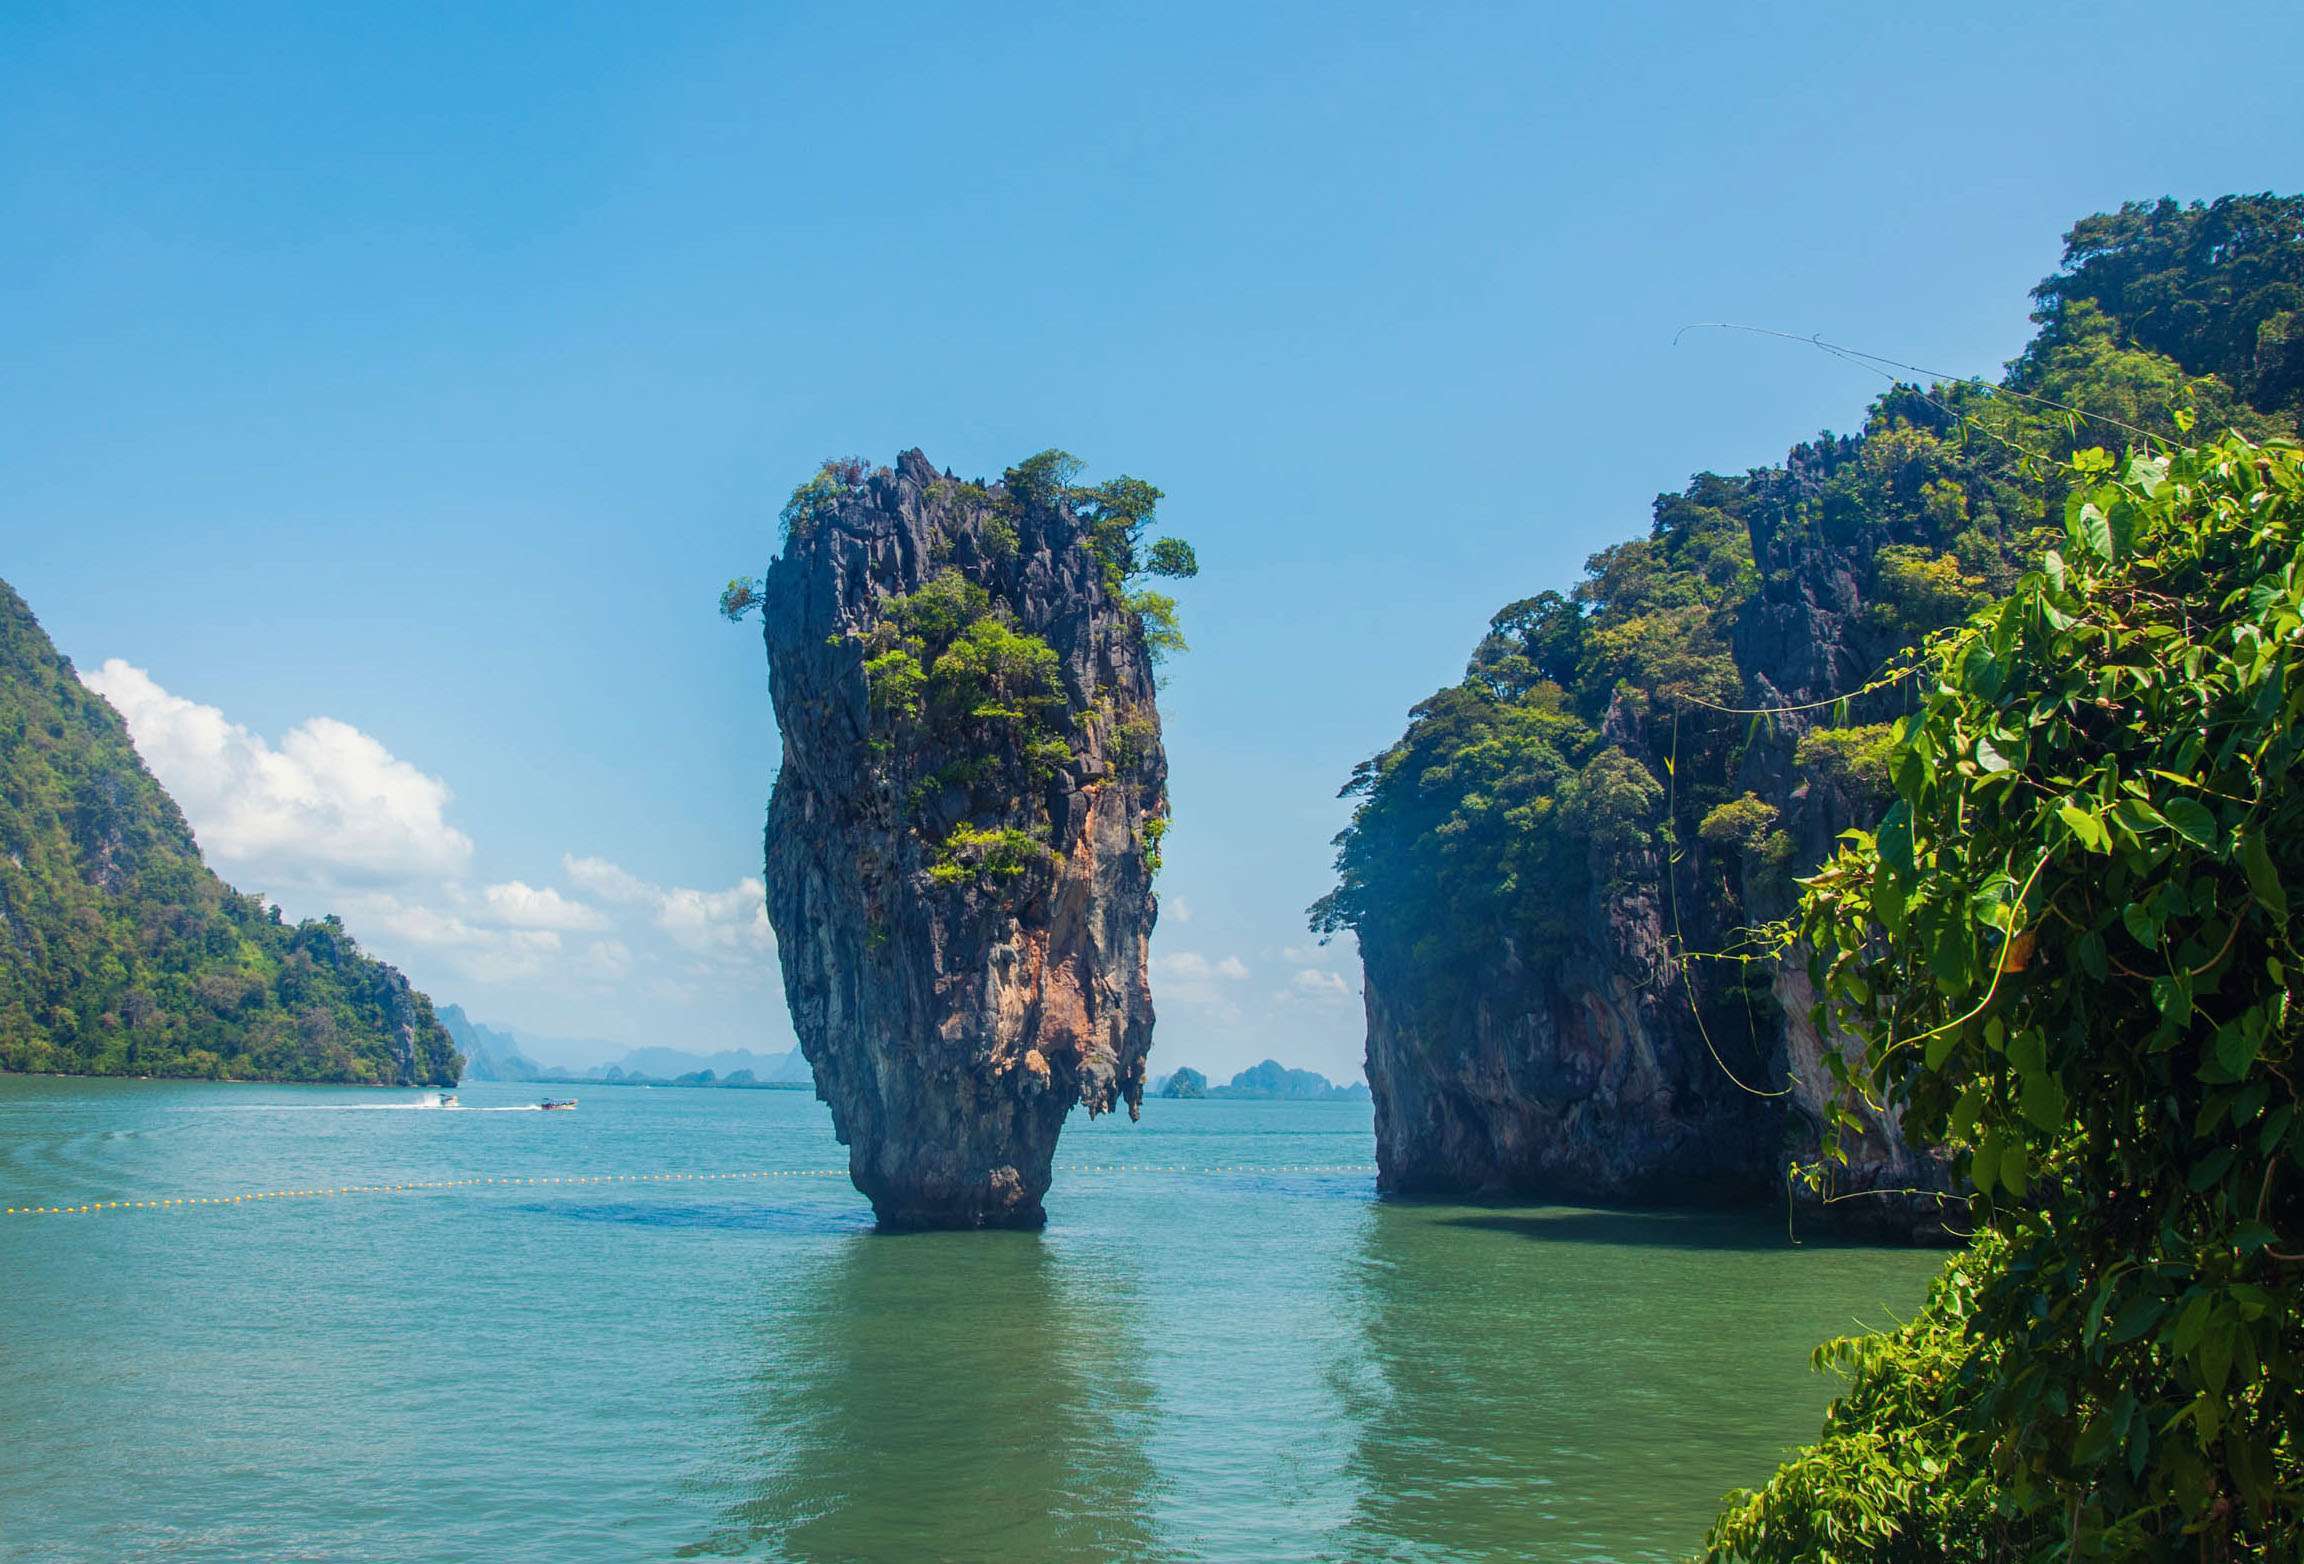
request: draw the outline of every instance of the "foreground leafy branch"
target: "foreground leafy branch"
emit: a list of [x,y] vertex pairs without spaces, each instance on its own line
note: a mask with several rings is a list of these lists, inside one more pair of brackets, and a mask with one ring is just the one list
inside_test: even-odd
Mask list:
[[1893,802],[1875,833],[1856,832],[1805,887],[1799,916],[1829,1018],[1854,1047],[1827,1060],[1844,1085],[1903,1103],[1908,1134],[1948,1148],[1973,1185],[1982,1244],[1957,1262],[1913,1327],[1840,1352],[1855,1379],[1824,1435],[1759,1495],[1737,1495],[1710,1540],[1718,1560],[2304,1557],[2304,1120],[2299,1110],[2294,901],[2304,886],[2304,788],[2296,783],[2304,683],[2304,452],[2235,437],[2126,463],[2083,452],[2062,542],[2007,597],[1930,644],[1933,689],[1898,731]]

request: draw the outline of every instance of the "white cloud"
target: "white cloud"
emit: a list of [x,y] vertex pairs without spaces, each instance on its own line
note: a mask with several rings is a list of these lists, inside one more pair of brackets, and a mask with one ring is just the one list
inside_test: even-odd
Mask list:
[[764,883],[757,877],[746,877],[723,890],[657,886],[602,858],[570,855],[563,857],[564,870],[574,882],[606,901],[650,910],[656,927],[684,951],[745,969],[757,968],[757,956],[775,950],[775,940],[766,912]]
[[140,668],[113,658],[82,680],[121,712],[141,756],[191,821],[205,854],[226,876],[265,883],[382,885],[460,874],[473,857],[472,839],[445,822],[448,785],[391,754],[381,743],[350,725],[329,717],[311,717],[285,733],[277,747],[216,709],[169,693]]
[[758,878],[746,878],[724,891],[711,892],[675,887],[664,892],[657,914],[658,925],[684,948],[705,953],[733,953],[745,950],[765,951],[773,948],[773,934],[766,914],[764,885]]
[[1235,985],[1250,977],[1248,966],[1235,954],[1214,959],[1194,951],[1155,953],[1149,965],[1155,982],[1154,996],[1157,1003],[1181,1005],[1227,1026],[1240,1024],[1246,1018],[1235,998]]
[[563,896],[555,889],[531,887],[520,880],[486,886],[483,895],[488,913],[496,921],[512,927],[570,931],[596,930],[606,926],[606,920],[596,908]]
[[1249,976],[1248,967],[1234,954],[1214,961],[1202,954],[1190,951],[1156,954],[1150,964],[1153,975],[1185,983],[1204,982],[1214,979],[1242,980]]
[[662,895],[658,889],[606,859],[566,854],[563,858],[563,869],[578,886],[607,901],[620,904],[646,904],[656,901]]
[[774,968],[761,879],[747,876],[720,890],[659,885],[602,858],[565,855],[561,886],[474,875],[475,843],[447,820],[452,790],[348,722],[316,715],[270,740],[218,710],[170,693],[142,669],[116,658],[82,678],[119,710],[142,757],[183,810],[212,866],[245,889],[261,889],[297,918],[337,911],[356,938],[440,1000],[484,1005],[516,1024],[532,1024],[524,1011],[553,1014],[559,1027],[596,1024],[629,1026],[636,1008],[655,1037],[680,1037],[686,1027],[666,1010],[676,1006],[721,1036],[731,1015],[753,1025],[762,1017],[758,994]]
[[1162,905],[1162,911],[1176,923],[1190,923],[1193,918],[1193,909],[1189,901],[1182,894],[1167,898]]
[[1298,970],[1294,975],[1289,986],[1292,993],[1313,999],[1352,1002],[1358,998],[1357,993],[1340,974],[1330,970],[1308,968]]
[[361,942],[420,946],[461,975],[482,982],[514,982],[542,977],[563,948],[559,932],[549,930],[496,928],[473,923],[462,916],[386,892],[355,890],[344,894],[338,905],[348,927]]

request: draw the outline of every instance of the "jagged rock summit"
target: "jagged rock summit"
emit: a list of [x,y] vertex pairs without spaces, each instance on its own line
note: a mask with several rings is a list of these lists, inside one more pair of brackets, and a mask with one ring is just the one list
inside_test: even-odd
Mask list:
[[992,486],[955,480],[911,449],[890,469],[834,462],[793,495],[783,551],[759,588],[774,705],[785,748],[765,831],[767,899],[797,1033],[861,1189],[884,1228],[1040,1226],[1060,1126],[1073,1105],[1138,1112],[1152,1024],[1146,949],[1157,911],[1152,882],[1168,805],[1152,664],[1164,619],[1126,584],[1137,568],[1133,539],[1158,495],[1148,487],[1075,490],[1059,452],[1022,464]]

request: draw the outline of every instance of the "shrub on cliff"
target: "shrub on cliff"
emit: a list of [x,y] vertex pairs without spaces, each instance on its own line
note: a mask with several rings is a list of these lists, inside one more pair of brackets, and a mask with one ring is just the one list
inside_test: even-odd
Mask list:
[[1762,1496],[1739,1498],[1712,1538],[1716,1556],[1763,1560],[2003,1556],[1984,1543],[2011,1530],[2053,1542],[2060,1557],[2304,1557],[2304,1103],[2298,1085],[2304,958],[2294,914],[2304,875],[2304,451],[2235,437],[2161,456],[2080,456],[2062,543],[2003,600],[1930,645],[1923,706],[1901,724],[1893,804],[1875,832],[1855,832],[1804,889],[1799,917],[1830,1017],[1864,1052],[1828,1060],[1841,1080],[1900,1105],[1907,1134],[1950,1150],[1976,1190],[1973,1216],[1989,1237],[1905,1331],[1846,1349],[1858,1375],[1819,1445],[1795,1459]]

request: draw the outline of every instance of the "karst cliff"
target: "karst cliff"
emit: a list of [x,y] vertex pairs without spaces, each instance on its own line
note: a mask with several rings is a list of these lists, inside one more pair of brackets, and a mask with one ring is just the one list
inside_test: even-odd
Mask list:
[[1070,459],[1048,452],[987,485],[942,475],[915,449],[888,468],[834,462],[798,490],[785,513],[785,547],[757,587],[738,582],[724,608],[762,610],[772,697],[785,748],[766,828],[766,893],[794,1025],[859,1187],[885,1228],[1039,1226],[1060,1128],[1071,1108],[1138,1111],[1153,1020],[1146,965],[1167,789],[1152,661],[1174,637],[1172,603],[1131,583],[1190,554],[1166,539],[1140,558],[1137,541],[1159,492],[1133,480],[1077,489]]

